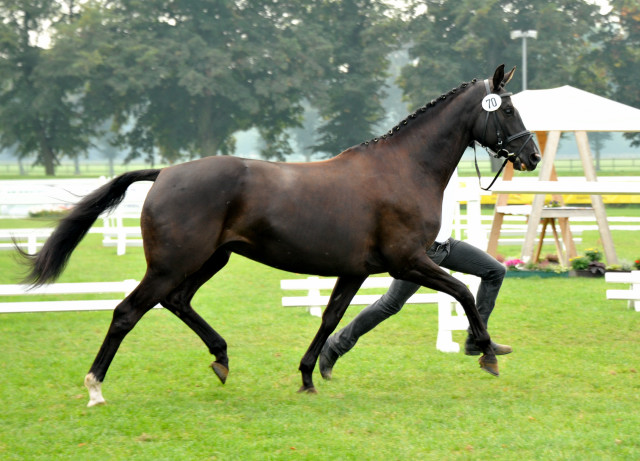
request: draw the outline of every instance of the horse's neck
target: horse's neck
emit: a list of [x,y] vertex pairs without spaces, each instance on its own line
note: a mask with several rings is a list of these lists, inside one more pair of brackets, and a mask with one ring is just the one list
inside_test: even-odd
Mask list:
[[429,118],[424,120],[416,129],[426,134],[421,137],[424,141],[421,145],[417,146],[412,154],[429,174],[434,178],[442,179],[445,186],[459,162],[466,148],[473,141],[472,131],[475,111],[473,107],[475,99],[480,104],[476,88],[471,87],[462,94],[457,95],[454,99],[439,107],[435,106],[436,111]]

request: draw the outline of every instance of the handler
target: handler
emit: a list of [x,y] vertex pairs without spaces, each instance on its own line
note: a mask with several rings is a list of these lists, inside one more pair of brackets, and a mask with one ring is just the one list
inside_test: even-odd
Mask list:
[[[457,170],[455,170],[444,192],[442,206],[441,228],[433,244],[427,251],[427,255],[438,265],[449,270],[470,274],[480,277],[481,281],[476,298],[477,308],[486,328],[505,275],[506,268],[489,254],[465,242],[452,238],[455,198],[455,190],[451,190],[457,185]],[[354,347],[360,337],[368,332],[384,320],[400,311],[407,300],[419,289],[420,285],[407,281],[395,279],[386,293],[378,300],[364,309],[345,327],[327,339],[320,354],[319,365],[322,378],[331,379],[332,369],[338,359]],[[465,355],[481,355],[481,350],[476,347],[469,328],[465,346]],[[504,355],[512,352],[512,347],[491,342],[495,355]]]

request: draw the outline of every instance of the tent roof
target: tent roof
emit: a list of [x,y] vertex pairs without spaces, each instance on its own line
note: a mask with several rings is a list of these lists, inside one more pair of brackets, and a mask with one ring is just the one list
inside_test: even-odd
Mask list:
[[632,132],[640,131],[640,110],[570,86],[563,86],[557,88],[541,90],[526,90],[512,96],[512,101],[522,117],[525,127],[531,131],[609,131]]

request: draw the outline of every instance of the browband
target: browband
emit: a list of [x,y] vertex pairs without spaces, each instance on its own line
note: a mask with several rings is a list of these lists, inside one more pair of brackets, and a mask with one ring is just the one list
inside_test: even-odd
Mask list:
[[[484,83],[487,95],[492,93],[491,89],[490,88],[489,80],[485,78]],[[499,95],[502,96],[508,97],[513,95],[512,91]],[[496,94],[498,94],[497,91]]]

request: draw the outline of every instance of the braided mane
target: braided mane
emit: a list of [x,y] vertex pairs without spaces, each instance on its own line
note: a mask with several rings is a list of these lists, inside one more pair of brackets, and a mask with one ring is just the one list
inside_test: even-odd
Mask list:
[[409,115],[385,134],[380,137],[373,138],[371,141],[366,141],[360,144],[363,145],[367,145],[371,142],[377,143],[380,139],[385,139],[392,136],[396,133],[400,131],[401,127],[406,126],[411,120],[415,119],[440,102],[464,89],[470,85],[474,84],[479,80],[474,79],[470,82],[463,82],[459,87],[451,89],[451,90],[432,100]]

